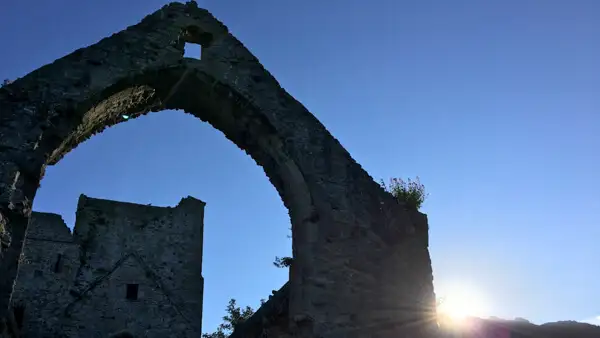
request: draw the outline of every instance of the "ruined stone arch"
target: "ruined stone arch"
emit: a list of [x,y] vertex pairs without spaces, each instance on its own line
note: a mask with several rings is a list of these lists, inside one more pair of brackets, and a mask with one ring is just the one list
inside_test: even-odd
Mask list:
[[[435,327],[430,311],[434,302],[431,267],[427,247],[427,223],[419,222],[372,179],[314,116],[284,90],[249,51],[210,13],[192,2],[185,4],[173,3],[146,17],[141,22],[88,47],[80,49],[13,82],[0,89],[0,205],[1,221],[6,230],[0,272],[0,318],[6,316],[17,264],[31,210],[31,205],[45,166],[57,163],[62,156],[95,133],[124,120],[123,114],[133,118],[149,112],[173,109],[183,110],[209,123],[251,156],[264,170],[289,211],[292,223],[294,264],[290,270],[289,318],[299,336],[314,337],[363,336],[368,333],[384,337],[397,337],[399,333],[424,334]],[[184,42],[202,44],[202,60],[183,58]]]

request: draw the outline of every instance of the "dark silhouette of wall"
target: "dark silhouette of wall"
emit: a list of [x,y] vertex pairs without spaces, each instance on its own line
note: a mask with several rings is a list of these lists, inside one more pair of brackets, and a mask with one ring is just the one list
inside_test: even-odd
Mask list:
[[[261,166],[289,210],[292,226],[294,264],[290,269],[290,326],[298,337],[371,336],[374,331],[380,337],[430,337],[435,328],[433,279],[428,248],[415,234],[415,226],[404,206],[374,181],[315,117],[281,87],[276,80],[226,27],[194,2],[169,4],[132,26],[93,45],[76,51],[0,88],[0,221],[3,228],[0,273],[0,319],[6,317],[33,200],[46,166],[56,163],[70,150],[104,128],[125,121],[124,113],[131,119],[146,113],[178,108],[208,122],[248,154]],[[202,45],[201,60],[183,57],[185,42]]]
[[18,278],[13,295],[13,308],[25,308],[21,331],[23,336],[33,338],[50,336],[83,337],[105,336],[124,329],[141,337],[198,337],[201,333],[203,289],[202,256],[204,202],[187,196],[175,208],[150,206],[91,198],[81,195],[78,205],[76,223],[73,236],[59,215],[34,212],[29,228]]

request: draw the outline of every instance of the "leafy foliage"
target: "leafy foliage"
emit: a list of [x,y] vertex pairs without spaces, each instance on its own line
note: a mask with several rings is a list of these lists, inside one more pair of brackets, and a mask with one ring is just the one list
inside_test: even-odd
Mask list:
[[421,207],[428,195],[426,194],[424,185],[420,181],[418,176],[413,182],[410,178],[406,181],[399,178],[391,178],[388,186],[382,179],[380,183],[382,187],[400,201],[405,203],[407,207],[417,210]]
[[[286,268],[290,267],[293,262],[293,258],[291,257],[286,256],[284,257],[280,257],[276,256],[275,261],[272,263],[278,268]],[[287,238],[290,239],[293,237],[291,235],[287,235]],[[288,229],[291,231],[291,228]]]
[[[237,305],[235,299],[230,299],[230,300],[226,308],[226,314],[223,318],[223,323],[218,326],[217,331],[210,333],[206,333],[202,335],[202,338],[226,338],[232,333],[236,326],[242,323],[253,315],[254,311],[250,306],[247,306],[243,309]],[[265,302],[261,299],[261,303]]]
[[293,258],[291,257],[276,257],[274,262],[273,263],[276,267],[281,268],[283,268],[290,267],[293,261]]

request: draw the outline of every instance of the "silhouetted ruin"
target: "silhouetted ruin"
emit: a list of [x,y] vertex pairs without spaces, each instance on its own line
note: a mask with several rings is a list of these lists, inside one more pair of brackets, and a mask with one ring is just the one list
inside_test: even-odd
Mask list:
[[[380,337],[431,337],[437,330],[434,313],[435,300],[431,265],[423,223],[415,223],[405,208],[370,177],[342,146],[310,112],[282,88],[276,80],[226,27],[194,2],[166,5],[137,24],[85,48],[80,49],[0,88],[0,216],[2,246],[0,268],[0,316],[5,324],[14,323],[9,307],[27,227],[31,217],[31,206],[46,166],[55,164],[70,150],[105,128],[150,112],[179,109],[209,123],[251,156],[263,169],[289,211],[292,225],[294,263],[290,269],[288,319],[289,330],[297,337],[375,336]],[[201,44],[201,59],[183,58],[185,43]],[[8,332],[10,328],[3,324],[1,329]]]

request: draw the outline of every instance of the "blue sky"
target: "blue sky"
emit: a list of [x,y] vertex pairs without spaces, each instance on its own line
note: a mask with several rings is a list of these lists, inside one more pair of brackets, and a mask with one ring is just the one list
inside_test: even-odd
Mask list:
[[[462,0],[283,1],[267,0],[255,1],[207,0],[198,2],[222,20],[294,97],[315,114],[374,178],[419,176],[430,194],[422,210],[429,215],[434,276],[438,295],[449,296],[457,285],[483,295],[488,314],[506,318],[523,317],[535,322],[562,320],[591,320],[600,313],[600,271],[598,267],[600,228],[600,156],[600,43],[599,1],[513,0],[496,1]],[[60,213],[71,227],[78,196],[82,193],[95,197],[171,206],[189,194],[208,202],[205,223],[205,330],[216,327],[229,297],[236,298],[240,304],[255,306],[287,280],[287,271],[272,267],[273,257],[291,253],[288,214],[262,170],[254,161],[210,126],[178,111],[153,114],[112,128],[79,146],[55,166],[49,168],[34,203],[35,210]],[[131,25],[167,2],[158,0],[40,1],[4,1],[0,6],[0,78],[15,79],[45,64]]]

